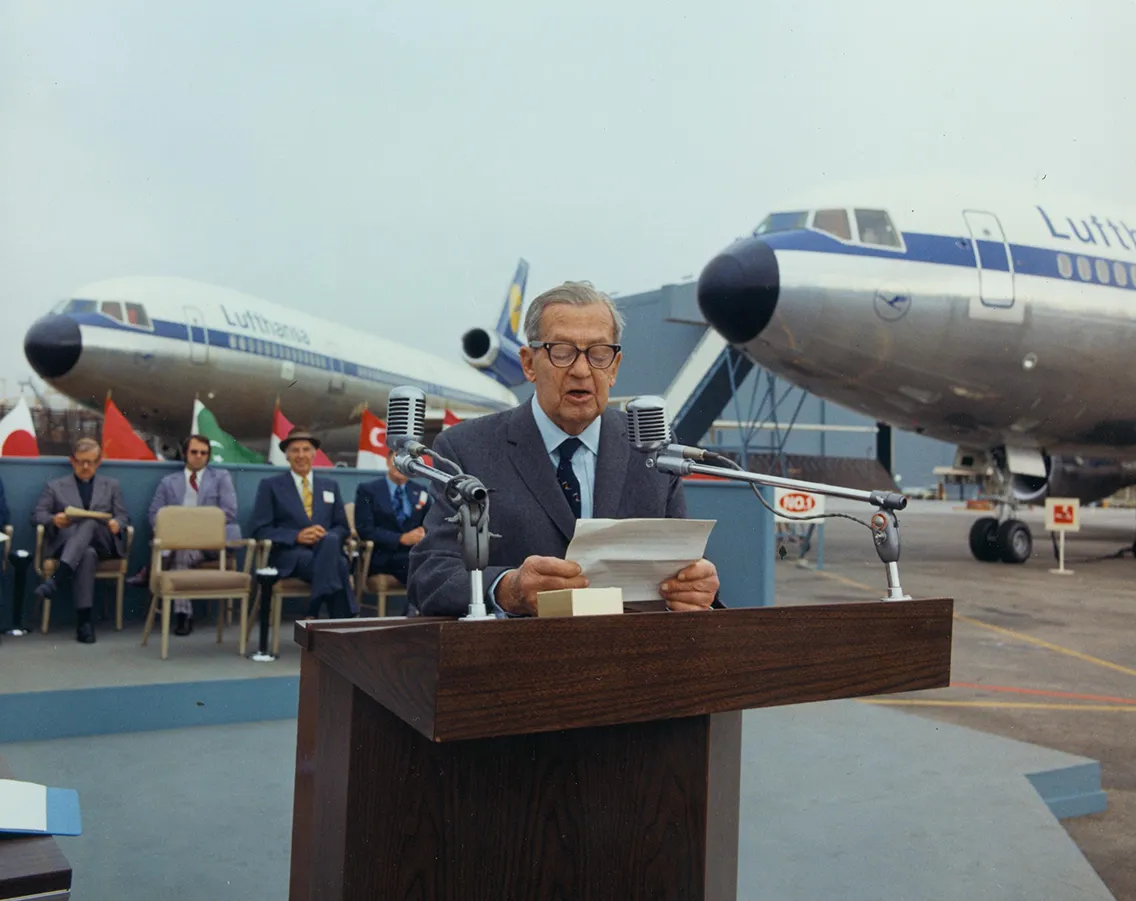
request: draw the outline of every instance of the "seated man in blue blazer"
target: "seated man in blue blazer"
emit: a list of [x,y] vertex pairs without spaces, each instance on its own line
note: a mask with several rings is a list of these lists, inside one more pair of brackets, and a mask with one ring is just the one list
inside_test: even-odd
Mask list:
[[272,541],[269,565],[277,570],[278,578],[298,577],[312,584],[307,616],[316,617],[325,602],[331,618],[347,618],[357,613],[349,584],[348,562],[342,547],[350,531],[337,481],[329,477],[313,475],[312,468],[319,441],[305,429],[293,428],[279,446],[288,458],[291,471],[263,479],[259,484],[250,525],[251,536],[258,540]]
[[408,478],[394,467],[394,451],[389,451],[387,458],[388,470],[385,476],[359,485],[356,492],[355,521],[356,531],[361,540],[375,542],[370,565],[370,574],[382,573],[391,575],[406,586],[411,548],[422,540],[426,533],[422,525],[430,506],[429,492],[408,483]]

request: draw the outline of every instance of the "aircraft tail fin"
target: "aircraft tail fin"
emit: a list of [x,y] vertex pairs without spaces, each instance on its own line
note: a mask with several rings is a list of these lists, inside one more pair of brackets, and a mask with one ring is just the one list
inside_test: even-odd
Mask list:
[[518,263],[514,276],[507,290],[505,300],[497,325],[497,330],[500,335],[518,343],[522,342],[520,337],[523,305],[529,265],[523,257]]
[[508,287],[505,302],[494,330],[475,328],[469,330],[462,336],[462,354],[466,362],[489,375],[507,387],[515,387],[523,383],[525,379],[519,356],[519,352],[522,341],[522,315],[529,264],[522,258],[518,263],[514,276]]

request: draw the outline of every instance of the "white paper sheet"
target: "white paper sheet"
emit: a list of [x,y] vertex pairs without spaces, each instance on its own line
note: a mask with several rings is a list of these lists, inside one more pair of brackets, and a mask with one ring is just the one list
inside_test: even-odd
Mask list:
[[641,519],[581,519],[577,521],[575,534],[566,552],[566,559],[579,564],[591,588],[621,587],[624,602],[656,600],[660,598],[659,585],[693,562],[704,556],[707,540],[716,520],[645,518]]
[[0,830],[18,832],[47,832],[47,813],[46,806],[47,788],[43,785],[4,779],[0,779]]

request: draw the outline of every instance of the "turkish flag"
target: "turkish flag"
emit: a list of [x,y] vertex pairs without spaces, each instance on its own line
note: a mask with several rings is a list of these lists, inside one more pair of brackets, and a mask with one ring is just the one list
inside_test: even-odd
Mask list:
[[368,410],[363,410],[356,468],[361,469],[370,469],[384,471],[388,468],[386,462],[388,450],[385,440],[386,436],[386,423]]
[[457,424],[462,421],[451,411],[447,408],[444,412],[442,427],[444,429]]
[[146,460],[153,461],[158,458],[134,430],[108,394],[105,403],[102,436],[102,454],[105,459],[132,460]]

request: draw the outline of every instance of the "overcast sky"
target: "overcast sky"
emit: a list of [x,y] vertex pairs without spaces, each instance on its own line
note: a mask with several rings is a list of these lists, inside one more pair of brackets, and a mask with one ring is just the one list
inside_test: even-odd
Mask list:
[[0,374],[10,395],[30,372],[22,353],[22,334],[37,315],[87,281],[122,275],[177,275],[231,287],[455,358],[464,327],[493,323],[518,256],[531,261],[528,296],[571,277],[628,295],[694,274],[721,247],[756,224],[783,190],[831,178],[948,171],[1013,179],[1039,179],[1117,202],[1133,197],[1136,126],[1132,59],[1136,6],[1132,1],[981,0],[932,5],[868,0],[796,3],[713,2],[661,4],[644,0],[446,4],[201,0],[180,4],[147,0],[0,0]]

